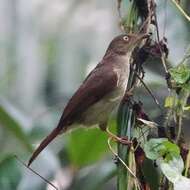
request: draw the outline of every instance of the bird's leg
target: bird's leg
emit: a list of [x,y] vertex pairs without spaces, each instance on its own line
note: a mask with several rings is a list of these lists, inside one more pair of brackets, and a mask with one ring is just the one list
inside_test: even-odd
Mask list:
[[110,131],[109,130],[107,126],[107,123],[103,123],[105,124],[100,124],[99,126],[102,131],[106,132],[111,139],[117,142],[120,142],[121,144],[130,145],[131,144],[131,140],[130,142],[127,137],[119,137]]
[[108,128],[106,128],[106,131],[109,136],[110,137],[112,137],[110,138],[117,142],[120,142],[121,144],[130,145],[131,144],[131,140],[130,142],[127,137],[119,137],[111,132],[110,132]]

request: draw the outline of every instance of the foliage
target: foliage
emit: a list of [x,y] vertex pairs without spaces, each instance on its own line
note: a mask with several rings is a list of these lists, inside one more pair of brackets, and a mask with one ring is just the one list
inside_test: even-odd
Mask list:
[[154,139],[151,139],[147,142],[146,143],[144,147],[145,155],[146,153],[147,158],[154,160],[155,160],[161,157],[167,162],[168,162],[174,158],[174,157],[178,157],[180,155],[180,151],[178,146],[177,145],[172,143],[165,138],[158,138]]
[[171,68],[169,71],[173,80],[175,81],[177,87],[181,87],[186,83],[189,81],[190,77],[190,69],[187,65],[181,64],[179,66]]
[[152,160],[156,160],[158,165],[163,173],[167,178],[168,180],[174,184],[174,189],[176,190],[180,190],[183,185],[183,189],[188,190],[190,187],[190,179],[187,178],[182,176],[182,172],[184,169],[184,165],[182,157],[180,156],[180,152],[179,148],[176,144],[172,143],[166,139],[162,138],[163,139],[158,138],[156,139],[150,139],[145,145],[144,150],[147,157],[148,158]]
[[[148,185],[148,180],[144,180],[145,177],[142,170],[142,164],[147,159],[156,160],[162,173],[160,182],[164,189],[179,189],[184,181],[185,189],[190,189],[189,184],[190,180],[182,175],[182,171],[184,170],[184,162],[181,155],[182,148],[180,142],[184,142],[182,121],[185,116],[185,111],[189,110],[189,106],[187,104],[190,93],[190,69],[188,65],[189,61],[189,55],[187,53],[180,64],[175,67],[171,67],[171,65],[169,70],[166,60],[169,51],[166,44],[160,38],[159,34],[160,32],[158,27],[157,14],[154,1],[141,1],[141,7],[139,1],[131,1],[131,8],[128,12],[127,16],[123,19],[127,18],[127,22],[123,22],[123,29],[128,32],[139,30],[149,32],[150,30],[150,26],[151,22],[155,28],[158,41],[153,45],[149,46],[146,50],[146,57],[144,52],[142,55],[137,50],[137,54],[141,55],[141,59],[139,59],[137,63],[142,65],[141,60],[147,60],[147,54],[151,54],[153,58],[159,57],[165,71],[168,88],[170,88],[171,93],[166,97],[164,106],[167,110],[166,118],[164,123],[157,127],[161,129],[165,132],[160,135],[166,138],[158,138],[160,134],[158,133],[157,138],[153,138],[147,141],[147,135],[142,132],[142,135],[137,136],[137,135],[131,137],[131,134],[124,133],[131,139],[132,146],[126,150],[118,149],[118,154],[128,165],[131,170],[136,173],[136,179],[129,178],[130,172],[122,171],[118,165],[118,190],[139,189],[143,188],[144,189],[150,188],[150,182]],[[118,113],[121,115],[128,115],[132,111],[131,117],[126,117],[125,119],[127,124],[120,123],[118,127],[121,128],[120,131],[124,130],[131,131],[136,130],[134,126],[142,128],[144,127],[142,124],[151,122],[148,115],[143,110],[139,102],[138,108],[127,109],[123,109],[126,103],[122,103],[119,108],[123,111]],[[142,8],[142,4],[146,8],[147,12],[146,16],[139,14]],[[137,186],[134,182],[130,187],[129,184],[138,179],[140,185],[142,187]],[[136,160],[134,164],[130,159],[131,153],[135,156]],[[136,76],[130,74],[130,80],[134,81]],[[132,123],[134,112],[135,114],[136,124]],[[125,101],[131,102],[130,98],[125,97]],[[189,164],[186,164],[186,172],[189,168]],[[145,137],[142,144],[141,136]],[[136,56],[134,52],[133,59],[135,60]],[[146,42],[141,47],[146,47]],[[134,86],[130,86],[128,89],[134,88]],[[137,123],[141,120],[141,126]],[[136,69],[135,61],[131,62],[134,64]],[[142,159],[143,152],[146,153]],[[188,157],[186,162],[190,163]],[[148,90],[151,96],[152,95],[150,90]],[[175,122],[175,126],[171,125]],[[117,134],[121,136],[121,132]],[[154,20],[151,20],[153,16]],[[169,182],[165,180],[167,178]],[[123,181],[119,180],[123,178]],[[171,181],[173,183],[172,187]],[[144,23],[140,22],[144,21]],[[131,71],[131,73],[135,71]]]
[[[57,119],[68,99],[79,84],[79,79],[83,78],[86,73],[87,63],[95,63],[104,50],[105,46],[114,34],[116,23],[114,23],[113,3],[105,1],[92,1],[89,5],[88,1],[73,1],[63,6],[56,1],[49,2],[45,1],[35,10],[33,1],[17,3],[13,1],[8,2],[4,0],[1,5],[7,8],[2,13],[3,28],[0,32],[2,40],[0,72],[1,76],[0,93],[1,98],[0,107],[0,190],[17,189],[21,190],[36,189],[40,190],[49,189],[40,178],[26,169],[15,160],[14,154],[27,161],[34,146],[39,143],[51,128],[56,125]],[[189,188],[189,174],[188,155],[181,152],[188,152],[188,148],[184,150],[182,145],[189,143],[183,137],[185,127],[189,127],[189,88],[190,82],[189,52],[185,55],[183,60],[175,67],[176,56],[183,52],[182,47],[186,46],[185,42],[189,40],[189,23],[181,17],[176,15],[176,9],[172,8],[171,3],[167,2],[167,10],[166,33],[169,38],[171,67],[168,71],[169,76],[167,88],[164,79],[164,71],[160,60],[159,48],[153,49],[159,56],[155,58],[152,54],[145,66],[145,82],[150,86],[161,105],[165,102],[162,108],[166,113],[161,111],[153,102],[143,86],[139,86],[132,102],[140,100],[143,104],[142,115],[146,112],[151,121],[144,119],[139,120],[139,115],[135,112],[135,126],[131,105],[124,106],[118,122],[118,133],[122,136],[126,136],[135,143],[131,147],[123,144],[118,145],[119,155],[136,174],[144,178],[148,185],[155,190],[159,182],[166,186],[169,180],[170,190],[174,186],[174,190]],[[124,190],[135,184],[127,182],[133,180],[127,169],[115,158],[115,165],[107,144],[107,135],[98,129],[79,129],[71,132],[50,145],[34,164],[32,168],[49,180],[62,185],[62,189],[69,189],[76,190],[115,189],[115,175],[120,176],[119,182]],[[148,1],[126,0],[118,0],[121,4],[121,23],[118,17],[116,22],[120,22],[122,31],[138,31],[140,25],[148,14],[148,10],[138,4]],[[163,126],[167,134],[161,139],[150,126],[144,124],[153,121],[158,124],[153,127],[160,130]],[[165,3],[158,0],[157,16],[164,15]],[[171,130],[172,126],[176,135],[174,139]],[[154,163],[155,159],[161,173],[161,175]],[[119,166],[119,172],[117,173],[115,166]],[[26,122],[22,122],[20,118],[24,118]],[[115,122],[112,127],[116,131]],[[48,26],[43,24],[53,22]],[[157,39],[155,32],[153,39]],[[171,92],[166,91],[169,86]],[[62,8],[64,13],[59,14]],[[88,18],[83,15],[88,13]],[[96,7],[92,12],[92,6]],[[140,140],[136,145],[136,139]],[[29,127],[30,120],[33,121]],[[186,1],[187,6],[190,1]],[[178,4],[181,8],[183,4]],[[61,169],[62,176],[59,175]],[[134,130],[129,127],[133,126]]]
[[20,179],[21,181],[21,172],[19,168],[19,166],[14,157],[10,155],[9,155],[2,157],[1,155],[0,160],[0,184],[1,190],[10,190],[15,189],[19,184]]
[[[81,167],[94,162],[99,159],[108,152],[107,141],[107,136],[106,134],[101,132],[100,130],[96,128],[97,129],[81,129],[73,131],[72,133],[68,135],[68,149],[67,149],[70,161],[76,166],[79,167]],[[98,140],[96,140],[97,138],[98,136]]]
[[11,132],[14,136],[14,138],[15,138],[22,142],[22,143],[26,149],[27,150],[31,152],[32,150],[32,146],[31,146],[27,136],[24,132],[22,126],[12,114],[9,108],[10,108],[8,104],[1,104],[0,107],[0,122],[1,126],[5,128],[7,130]]

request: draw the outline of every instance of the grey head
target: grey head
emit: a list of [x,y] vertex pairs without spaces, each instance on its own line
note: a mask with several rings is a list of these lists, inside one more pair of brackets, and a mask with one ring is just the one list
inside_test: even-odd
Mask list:
[[110,52],[110,51],[117,54],[124,55],[128,53],[131,53],[138,43],[140,43],[142,39],[148,38],[151,35],[147,34],[123,34],[118,36],[113,39],[108,47],[107,51],[105,52]]

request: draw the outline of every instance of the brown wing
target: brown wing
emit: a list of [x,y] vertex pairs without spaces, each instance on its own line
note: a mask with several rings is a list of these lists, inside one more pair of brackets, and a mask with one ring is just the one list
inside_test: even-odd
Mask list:
[[93,104],[97,102],[104,96],[114,89],[117,85],[118,77],[116,72],[114,72],[111,64],[103,65],[105,64],[99,64],[89,75],[83,83],[70,100],[67,105],[59,122],[58,126],[66,127],[68,125],[72,124],[76,119],[80,118],[81,113],[82,113]]
[[57,126],[40,144],[34,152],[31,157],[28,163],[28,167],[30,165],[40,153],[61,131],[66,131],[68,125],[72,124],[76,119],[80,117],[81,113],[82,113],[90,106],[98,101],[104,96],[114,89],[117,85],[118,77],[116,72],[114,72],[112,68],[111,69],[112,64],[99,64],[89,75],[83,83],[70,100],[67,105]]

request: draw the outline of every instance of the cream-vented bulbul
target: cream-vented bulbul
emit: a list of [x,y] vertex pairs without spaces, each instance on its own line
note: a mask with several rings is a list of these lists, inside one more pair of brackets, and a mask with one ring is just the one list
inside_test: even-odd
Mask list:
[[109,45],[107,50],[103,58],[99,63],[90,73],[79,88],[71,98],[64,110],[59,122],[57,126],[41,143],[34,152],[29,160],[28,165],[29,166],[39,154],[56,136],[69,130],[75,127],[80,126],[91,127],[97,125],[103,130],[106,130],[107,122],[110,114],[113,110],[121,101],[125,93],[128,81],[130,68],[130,62],[131,54],[134,49],[143,39],[148,37],[148,34],[124,34],[118,36],[113,39]]

